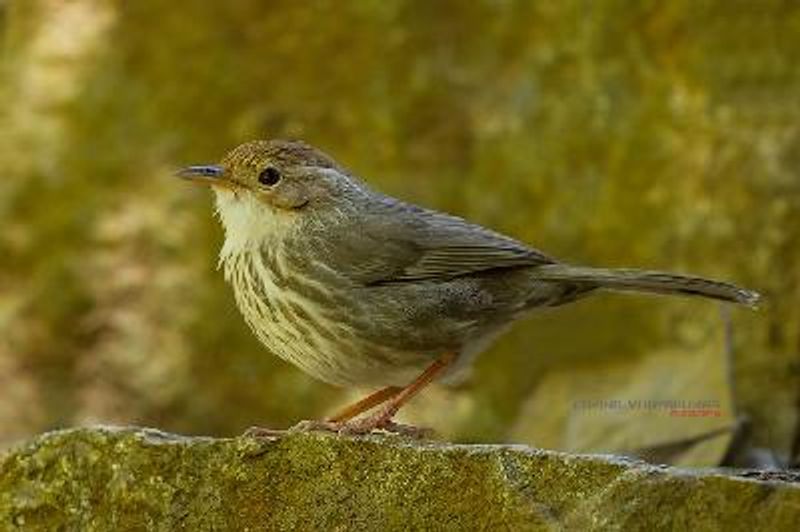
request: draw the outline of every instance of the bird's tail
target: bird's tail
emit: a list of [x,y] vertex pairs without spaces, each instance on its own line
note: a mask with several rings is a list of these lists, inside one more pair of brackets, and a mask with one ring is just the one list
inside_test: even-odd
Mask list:
[[702,278],[661,272],[632,269],[615,269],[584,267],[561,264],[549,264],[536,268],[536,278],[551,281],[562,281],[574,283],[592,285],[603,289],[665,294],[700,296],[755,307],[761,296],[756,292],[744,289],[731,284]]

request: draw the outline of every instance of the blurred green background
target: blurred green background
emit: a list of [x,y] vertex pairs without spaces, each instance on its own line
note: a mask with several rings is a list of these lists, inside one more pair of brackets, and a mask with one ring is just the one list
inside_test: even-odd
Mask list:
[[[410,406],[405,419],[434,425],[443,438],[463,441],[516,442],[580,451],[668,450],[668,461],[701,465],[744,462],[764,455],[783,465],[799,455],[800,373],[800,5],[790,1],[405,1],[395,0],[331,1],[1,0],[0,221],[0,443],[5,444],[44,430],[91,423],[138,424],[191,434],[234,435],[254,424],[279,427],[329,412],[358,394],[313,381],[260,347],[244,324],[215,264],[223,233],[211,213],[210,194],[173,179],[171,172],[183,164],[213,162],[239,142],[256,138],[297,137],[320,147],[375,186],[401,198],[460,215],[519,238],[565,260],[601,265],[671,269],[722,278],[762,291],[766,299],[757,313],[731,308],[729,321],[717,303],[606,294],[523,321],[481,358],[471,379],[455,389],[434,389]],[[678,417],[665,408],[579,408],[579,400],[716,400],[710,415]],[[718,428],[723,436],[703,438]]]

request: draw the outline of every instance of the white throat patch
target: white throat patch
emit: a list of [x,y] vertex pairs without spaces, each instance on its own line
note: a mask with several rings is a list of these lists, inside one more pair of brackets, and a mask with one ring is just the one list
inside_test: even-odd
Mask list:
[[244,191],[238,193],[225,189],[215,188],[216,204],[216,211],[221,221],[225,231],[225,241],[220,253],[220,260],[222,261],[234,254],[266,245],[274,245],[285,239],[294,225],[295,219],[292,213],[282,211],[278,209],[271,208],[260,201],[251,193]]

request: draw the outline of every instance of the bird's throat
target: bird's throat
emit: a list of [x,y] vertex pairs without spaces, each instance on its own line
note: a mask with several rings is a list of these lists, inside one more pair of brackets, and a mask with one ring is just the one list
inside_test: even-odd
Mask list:
[[225,231],[225,240],[220,255],[221,260],[230,255],[266,247],[276,246],[288,238],[295,224],[294,218],[279,210],[269,207],[260,201],[247,191],[235,192],[223,189],[215,189],[216,203],[216,210]]

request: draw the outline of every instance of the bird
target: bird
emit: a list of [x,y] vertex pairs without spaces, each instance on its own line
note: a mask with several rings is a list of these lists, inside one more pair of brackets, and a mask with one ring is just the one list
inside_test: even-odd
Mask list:
[[536,310],[568,304],[601,291],[637,292],[702,297],[755,307],[760,294],[727,283],[694,276],[626,268],[599,268],[565,263],[518,240],[456,216],[412,204],[378,192],[323,151],[300,140],[271,140],[247,141],[228,152],[218,163],[188,166],[176,172],[182,178],[212,187],[216,211],[225,232],[218,261],[246,323],[265,348],[317,379],[341,387],[365,387],[377,390],[329,418],[299,422],[294,428],[362,435],[377,430],[415,435],[421,429],[393,421],[399,409],[433,381],[454,381],[513,323]]

